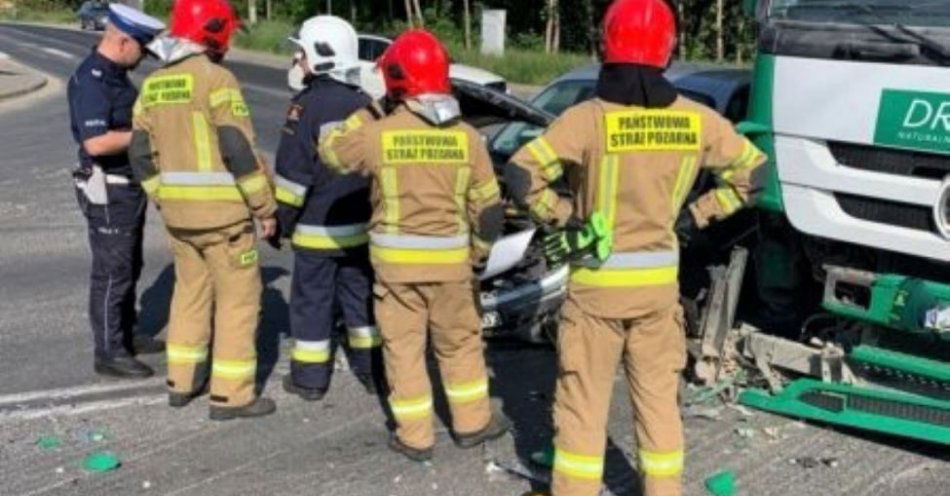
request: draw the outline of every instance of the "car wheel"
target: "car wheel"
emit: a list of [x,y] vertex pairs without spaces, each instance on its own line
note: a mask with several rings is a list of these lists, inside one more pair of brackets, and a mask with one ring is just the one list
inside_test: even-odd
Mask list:
[[86,23],[84,21],[80,21],[80,26],[81,30],[85,31],[87,29],[86,27]]

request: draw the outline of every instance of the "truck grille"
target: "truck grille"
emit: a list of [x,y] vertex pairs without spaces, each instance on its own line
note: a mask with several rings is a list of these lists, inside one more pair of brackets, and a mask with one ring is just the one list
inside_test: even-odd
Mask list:
[[890,174],[942,180],[950,174],[950,156],[932,153],[894,149],[848,143],[829,141],[828,146],[837,163],[847,167]]
[[873,222],[929,232],[938,233],[933,217],[932,209],[928,207],[902,203],[841,193],[835,193],[836,200],[844,212],[853,217]]

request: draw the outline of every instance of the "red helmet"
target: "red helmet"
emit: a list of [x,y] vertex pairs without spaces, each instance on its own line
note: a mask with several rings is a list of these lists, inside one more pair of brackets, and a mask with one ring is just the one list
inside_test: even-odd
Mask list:
[[240,22],[229,2],[225,0],[176,0],[171,13],[170,34],[175,37],[186,39],[204,46],[214,53],[223,54],[228,50],[232,34],[240,27]]
[[604,18],[604,63],[630,63],[665,68],[668,64],[676,42],[676,23],[674,11],[666,0],[616,0],[611,4]]
[[382,71],[388,95],[394,99],[399,100],[427,93],[447,94],[451,91],[449,80],[449,57],[445,48],[435,36],[425,30],[410,30],[400,36],[391,44],[378,61],[378,66]]

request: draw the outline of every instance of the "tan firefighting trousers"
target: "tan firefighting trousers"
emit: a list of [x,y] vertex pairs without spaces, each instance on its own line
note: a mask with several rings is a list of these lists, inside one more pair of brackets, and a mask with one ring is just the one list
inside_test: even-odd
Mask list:
[[396,434],[402,443],[415,449],[427,449],[434,445],[433,414],[433,394],[426,366],[427,329],[431,329],[431,337],[452,419],[452,426],[455,434],[471,434],[486,427],[490,419],[489,391],[479,319],[475,306],[473,287],[470,282],[423,283],[378,283],[374,287],[376,317],[383,340],[383,353],[387,378],[391,389],[389,402],[397,424]]
[[256,330],[258,323],[262,288],[254,228],[251,220],[215,230],[199,231],[169,229],[170,242],[174,255],[176,281],[171,305],[169,331],[167,342],[168,385],[174,393],[191,393],[202,387],[208,373],[208,349],[214,326],[213,355],[210,366],[211,402],[216,405],[234,407],[247,405],[255,399],[256,351]]
[[606,443],[606,427],[617,365],[623,364],[635,417],[635,431],[639,446],[639,470],[643,478],[644,496],[679,496],[681,492],[681,475],[683,464],[683,433],[677,398],[680,373],[685,365],[685,341],[681,306],[673,300],[668,307],[636,319],[605,319],[586,313],[570,298],[562,309],[562,323],[558,340],[559,368],[554,409],[555,435],[555,456],[552,491],[554,496],[594,496],[600,493]]

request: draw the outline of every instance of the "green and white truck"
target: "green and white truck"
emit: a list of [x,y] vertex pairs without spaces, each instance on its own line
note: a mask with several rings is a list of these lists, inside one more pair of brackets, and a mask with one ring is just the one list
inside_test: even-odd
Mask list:
[[803,334],[781,336],[748,326],[731,328],[745,258],[724,272],[703,317],[704,332],[697,370],[713,381],[720,372],[728,343],[737,343],[733,350],[765,374],[769,387],[743,392],[741,403],[782,414],[950,445],[950,0],[745,0],[749,11],[755,13],[758,45],[749,117],[739,128],[769,155],[767,182],[759,203],[761,240],[754,255],[760,297],[774,313],[798,316]]

